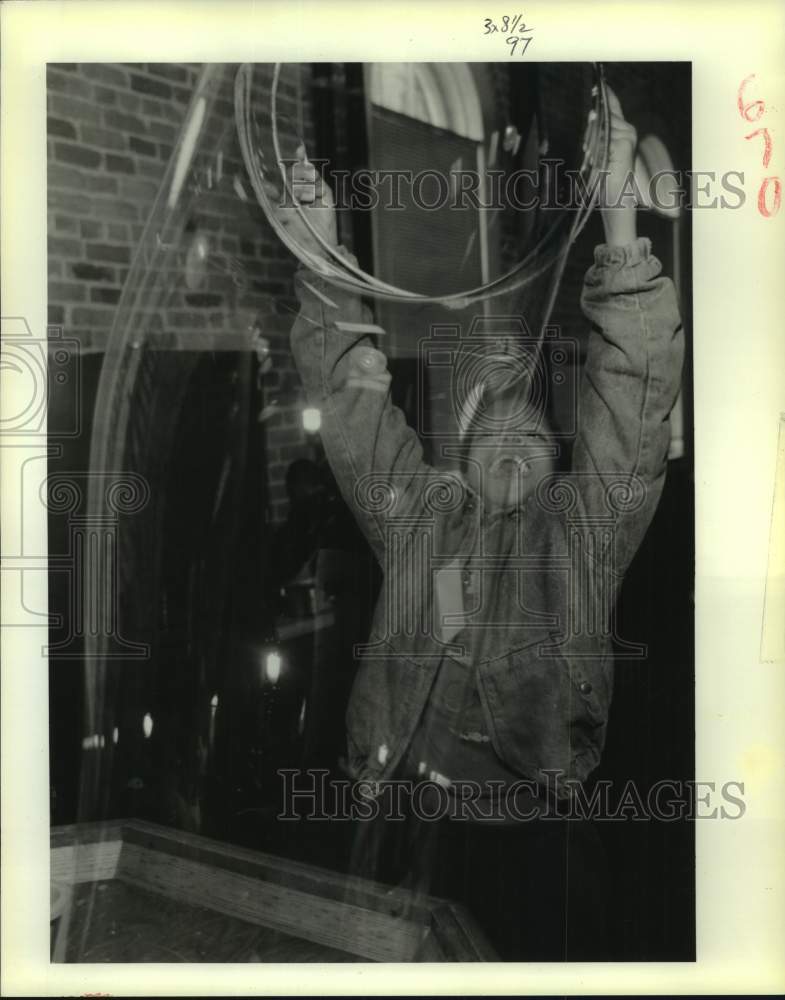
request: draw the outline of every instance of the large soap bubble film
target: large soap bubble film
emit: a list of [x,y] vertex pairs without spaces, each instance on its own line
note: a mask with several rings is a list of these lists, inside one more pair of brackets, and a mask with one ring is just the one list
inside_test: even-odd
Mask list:
[[[275,300],[253,260],[253,249],[265,222],[249,197],[234,130],[232,92],[236,66],[212,65],[202,71],[161,188],[142,235],[115,316],[97,391],[90,460],[89,518],[100,519],[106,512],[106,476],[127,473],[142,465],[146,476],[157,484],[166,481],[176,421],[191,380],[205,352],[265,352],[269,347],[262,331],[278,318]],[[144,582],[159,581],[159,531],[163,490],[120,531],[118,634],[135,635],[135,649],[115,648],[118,636],[107,634],[100,621],[92,622],[86,637],[86,687],[88,732],[104,734],[115,729],[111,693],[103,685],[118,683],[120,676],[141,678],[155,659],[155,650],[144,651],[156,629],[156,604],[138,599]],[[101,812],[107,788],[97,768],[85,767],[81,806],[85,817]],[[246,413],[251,369],[238,373],[237,413]],[[245,431],[240,425],[227,435],[227,454],[239,462]],[[112,752],[88,755],[87,761],[111,766]],[[223,599],[220,578],[215,579],[212,603]]]
[[[85,708],[77,817],[80,824],[139,816],[182,832],[181,846],[189,833],[232,838],[231,821],[248,821],[249,842],[291,851],[275,827],[272,785],[259,781],[254,759],[289,767],[309,762],[308,740],[319,742],[307,722],[323,693],[324,670],[348,651],[317,636],[310,654],[322,671],[308,691],[290,695],[279,679],[289,669],[269,602],[268,557],[260,514],[258,536],[244,539],[245,563],[237,564],[239,513],[268,500],[260,458],[266,422],[276,408],[282,339],[297,310],[288,286],[296,260],[285,270],[260,250],[259,233],[270,235],[272,205],[258,181],[273,178],[286,193],[287,175],[277,160],[292,161],[302,145],[313,160],[323,157],[302,96],[311,76],[308,67],[213,65],[201,70],[162,184],[135,252],[111,330],[96,396],[84,538],[86,558],[92,559],[82,604],[85,618]],[[566,253],[586,218],[586,204],[522,213],[505,200],[486,211],[434,213],[423,242],[415,203],[404,195],[405,211],[368,211],[376,256],[349,272],[333,259],[323,264],[290,246],[336,285],[367,293],[388,338],[382,346],[401,371],[414,362],[434,325],[447,322],[467,330],[486,312],[521,313],[536,338],[547,320]],[[576,171],[588,167],[582,145],[587,111],[604,100],[590,91],[602,74],[590,66],[563,67],[576,96],[565,131],[575,138],[569,150],[548,150],[548,91],[537,94],[526,135],[509,136],[501,112],[493,134],[477,139],[417,120],[418,142],[403,142],[395,112],[379,104],[370,109],[375,169],[436,170],[448,177],[456,163],[498,169],[505,177],[555,151]],[[111,960],[96,935],[111,917],[113,892],[130,898],[113,902],[141,915],[151,903],[143,894],[111,884],[118,839],[128,835],[137,847],[122,854],[154,873],[153,859],[139,860],[153,835],[142,826],[130,835],[113,826],[99,832],[82,825],[60,846],[59,864],[84,876],[64,915],[68,961]],[[332,894],[356,907],[378,891],[383,919],[359,956],[391,960],[416,957],[432,919],[427,885],[411,870],[402,891],[389,897],[373,883],[383,877],[371,833],[351,845],[352,869],[364,877],[336,882]],[[127,960],[240,960],[260,955],[243,927],[212,926],[193,901],[193,910],[169,917],[203,927],[210,946],[200,955],[186,941],[164,943],[139,923],[139,953]],[[454,413],[442,405],[450,372],[431,372],[430,405],[419,428],[432,443],[453,430]],[[228,746],[227,698],[257,738],[243,753],[219,750],[222,738]],[[220,427],[193,467],[194,439],[204,431],[197,415],[211,398],[210,419]],[[178,518],[171,498],[187,496],[204,529],[199,538]],[[330,507],[331,530],[358,545],[344,511]],[[312,828],[302,856],[330,866]],[[349,936],[359,933],[350,909],[331,920]],[[291,733],[276,743],[276,712],[292,717]],[[244,800],[217,780],[219,766],[246,792]],[[265,595],[263,600],[239,592],[238,577]],[[345,577],[346,567],[320,566],[317,573]],[[99,573],[117,568],[117,592]],[[228,689],[223,674],[231,657],[234,689]],[[365,609],[352,606],[347,618],[362,623]],[[343,235],[352,243],[346,213],[339,209]],[[311,582],[303,578],[300,590],[313,602]],[[432,458],[438,464],[445,458],[434,444]],[[268,940],[265,961],[277,954]],[[489,256],[488,240],[502,248]],[[366,639],[359,626],[351,640]]]
[[[276,303],[242,257],[241,244],[252,240],[264,222],[237,139],[238,93],[245,95],[255,161],[275,176],[278,155],[290,159],[301,144],[313,147],[303,121],[301,68],[212,65],[202,71],[158,197],[146,225],[116,313],[97,394],[90,464],[89,516],[97,519],[107,511],[107,473],[132,472],[140,455],[144,455],[153,478],[164,475],[169,458],[167,426],[171,427],[200,349],[212,349],[217,341],[249,348],[261,334],[266,318],[276,314]],[[119,635],[135,635],[135,649],[112,648],[117,636],[107,636],[96,621],[87,631],[87,732],[107,736],[115,727],[102,686],[120,674],[142,677],[150,660],[139,637],[155,633],[154,609],[132,598],[142,580],[155,578],[156,503],[147,501],[141,514],[135,510],[134,531],[150,531],[148,542],[136,537],[117,554],[120,577]],[[444,243],[422,248],[426,267],[411,273],[417,295],[451,294],[476,265],[480,240],[476,213],[446,213],[447,222],[458,216],[465,232],[452,234],[456,248]],[[509,259],[528,256],[559,231],[555,252],[542,267],[542,282],[530,282],[523,302],[506,297],[507,307],[528,317],[531,331],[539,330],[538,311],[546,308],[556,280],[553,270],[567,247],[571,220],[563,209],[529,223],[517,245],[508,248]],[[406,328],[408,344],[415,344],[441,316],[468,325],[472,314],[418,306],[398,316],[390,303],[383,315],[395,351]],[[395,251],[405,237],[407,212],[377,212],[381,268],[404,267],[408,257]],[[423,124],[423,154],[416,148],[406,165],[413,170],[422,165],[447,173],[457,157],[449,139]],[[83,811],[90,816],[106,788],[92,765],[84,768]],[[588,90],[596,75],[573,70],[580,114],[589,106]],[[379,139],[378,167],[387,169],[397,141],[387,130]],[[537,147],[546,145],[544,111],[531,121]],[[510,215],[510,206],[502,206],[490,217],[491,228]],[[576,116],[574,163],[579,166],[580,121]],[[164,351],[178,349],[175,366],[168,370]],[[112,759],[109,753],[87,755],[90,764]],[[460,261],[458,267],[444,266],[450,254]],[[513,170],[517,161],[508,154],[506,170]],[[128,660],[136,663],[130,671],[118,666]],[[504,156],[497,138],[494,159]],[[508,262],[500,262],[500,273],[510,269]],[[128,529],[119,531],[121,541],[128,538]],[[191,310],[201,310],[198,323]]]
[[[239,520],[250,503],[259,506],[257,535],[261,530],[266,487],[260,459],[266,425],[275,421],[282,399],[298,392],[280,360],[295,307],[286,285],[294,266],[285,268],[265,249],[270,232],[252,196],[237,144],[232,96],[237,66],[215,64],[202,69],[163,181],[136,249],[111,330],[96,395],[86,505],[75,512],[83,521],[84,593],[74,595],[84,618],[84,715],[77,817],[81,824],[137,814],[181,829],[202,830],[204,803],[214,772],[220,674],[230,632],[237,645],[250,618],[264,631],[265,607],[242,606],[242,596],[231,597],[233,574],[254,568],[232,564]],[[82,919],[68,939],[68,960],[101,960],[90,952],[94,921]],[[291,67],[284,74],[291,123],[297,118],[300,67]],[[80,850],[81,825],[69,866],[101,868],[91,844]],[[247,538],[245,548],[259,578],[264,557],[260,539]],[[98,897],[85,882],[79,900],[79,914],[92,913]],[[64,485],[50,484],[50,504],[65,503]],[[178,518],[174,503],[188,502],[190,519]],[[258,75],[259,94],[269,93],[269,76]],[[202,434],[211,446],[193,452],[194,440]],[[200,427],[201,410],[219,429]],[[204,530],[194,538],[192,524],[200,519]]]

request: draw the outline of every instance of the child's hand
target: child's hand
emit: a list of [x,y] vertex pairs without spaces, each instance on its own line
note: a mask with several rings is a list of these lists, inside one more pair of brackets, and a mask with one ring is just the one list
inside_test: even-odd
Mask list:
[[[314,166],[307,160],[304,145],[297,148],[297,161],[293,164],[289,180],[292,195],[308,214],[308,220],[316,232],[333,247],[338,245],[334,197],[329,187],[323,180]],[[276,217],[291,236],[307,250],[319,256],[326,256],[326,253],[300,216],[297,208],[292,202],[288,191],[281,201],[280,190],[273,184],[265,180],[265,190],[273,202]]]
[[632,179],[634,175],[634,162],[637,139],[636,129],[626,121],[618,98],[611,88],[605,85],[608,103],[610,134],[607,174],[600,189],[601,195],[600,205],[608,245],[623,245],[633,241],[637,234],[635,215],[636,210],[635,189]]

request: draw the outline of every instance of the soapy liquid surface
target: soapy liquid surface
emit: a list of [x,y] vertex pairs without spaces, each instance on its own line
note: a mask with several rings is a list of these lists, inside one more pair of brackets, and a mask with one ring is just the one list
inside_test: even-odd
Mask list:
[[298,938],[270,928],[266,928],[201,907],[178,901],[114,880],[79,885],[75,892],[65,960],[91,963],[116,962],[346,962],[361,960],[350,953]]

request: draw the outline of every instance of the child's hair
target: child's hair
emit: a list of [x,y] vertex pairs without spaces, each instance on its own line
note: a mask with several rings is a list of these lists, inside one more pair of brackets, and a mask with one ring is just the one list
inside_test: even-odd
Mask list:
[[499,439],[509,433],[516,438],[524,434],[536,434],[551,439],[553,435],[552,425],[545,411],[547,400],[541,390],[542,380],[532,373],[533,362],[519,351],[491,353],[485,356],[483,378],[477,380],[465,394],[459,414],[459,430],[461,441],[460,472],[466,480],[475,443],[483,438]]
[[459,416],[459,431],[462,442],[470,449],[472,439],[482,434],[531,433],[548,433],[548,423],[545,413],[545,400],[537,367],[537,359],[532,352],[513,347],[509,350],[484,353],[475,367],[479,375],[462,395]]

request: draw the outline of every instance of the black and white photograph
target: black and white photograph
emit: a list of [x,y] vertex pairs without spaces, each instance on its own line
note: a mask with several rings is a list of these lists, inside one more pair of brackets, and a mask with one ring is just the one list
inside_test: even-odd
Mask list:
[[112,847],[118,866],[52,885],[65,899],[55,944],[63,961],[682,961],[694,958],[692,507],[690,329],[690,64],[686,63],[58,64],[48,65],[49,323],[63,326],[63,380],[50,396],[49,441],[63,442],[47,476],[50,563],[83,567],[82,575],[51,573],[52,608],[61,609],[50,643],[50,756],[53,856],[82,870]]
[[[740,465],[744,433],[729,413],[752,392],[753,368],[715,377],[706,366],[704,274],[713,259],[708,219],[782,235],[778,90],[772,70],[733,77],[726,120],[739,136],[737,163],[700,154],[711,119],[697,112],[698,64],[676,46],[671,59],[597,42],[595,58],[549,57],[534,9],[475,9],[476,54],[464,62],[434,44],[430,59],[391,48],[389,58],[306,58],[294,41],[273,59],[171,59],[49,58],[40,66],[46,262],[43,332],[13,306],[3,310],[3,377],[24,405],[3,418],[4,461],[26,511],[34,496],[44,533],[6,533],[4,625],[36,624],[46,814],[49,968],[247,966],[316,968],[494,963],[521,968],[692,968],[706,957],[701,886],[713,878],[700,844],[730,841],[751,823],[769,839],[783,827],[777,799],[781,767],[765,728],[747,750],[708,757],[702,729],[754,711],[763,681],[747,689],[721,659],[709,708],[699,699],[710,674],[702,613],[711,608],[713,640],[738,651],[733,607],[764,624],[748,646],[761,671],[781,669],[781,577],[775,539],[785,488],[784,430],[769,412],[763,460],[753,444]],[[750,476],[749,527],[726,539],[728,559],[755,555],[756,597],[729,598],[720,553],[700,541],[718,536],[716,461],[738,488]],[[735,303],[749,317],[748,349],[772,399],[780,371],[755,338],[756,308]],[[723,238],[716,243],[727,300],[744,296]],[[770,840],[758,841],[761,885],[776,879]],[[721,365],[726,334],[719,326],[712,349]],[[707,578],[726,596],[706,599]]]

